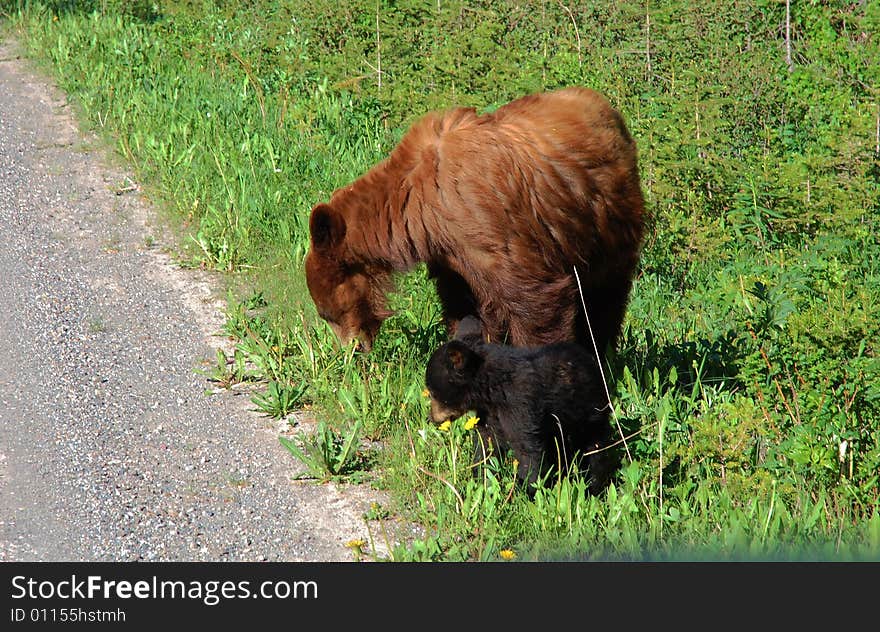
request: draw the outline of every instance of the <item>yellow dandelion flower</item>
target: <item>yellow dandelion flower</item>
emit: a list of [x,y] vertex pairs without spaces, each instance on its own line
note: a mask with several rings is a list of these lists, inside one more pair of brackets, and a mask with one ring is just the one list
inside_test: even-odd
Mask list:
[[516,459],[514,459],[513,462],[513,468],[515,472],[517,470],[519,465],[519,461]]
[[430,396],[430,391],[426,388],[421,391],[421,396],[424,398],[429,398]]
[[451,427],[451,421],[446,420],[438,426],[439,430],[443,431],[444,432],[448,431]]
[[465,421],[464,426],[464,430],[472,430],[476,426],[479,421],[479,418],[475,416],[471,416]]
[[505,560],[512,560],[516,558],[516,554],[513,550],[509,549],[504,549],[499,552],[501,558]]
[[354,539],[346,542],[345,546],[348,548],[355,548],[359,549],[363,547],[366,543],[363,539]]

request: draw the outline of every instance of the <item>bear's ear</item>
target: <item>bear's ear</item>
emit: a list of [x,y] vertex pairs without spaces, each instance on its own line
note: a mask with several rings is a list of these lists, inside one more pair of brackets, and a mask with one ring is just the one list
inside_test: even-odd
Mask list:
[[462,350],[454,347],[452,347],[447,350],[447,356],[452,366],[455,370],[461,370],[465,363],[465,356]]
[[447,344],[447,358],[454,371],[462,373],[475,373],[482,361],[478,354],[477,354],[466,345],[454,340]]
[[327,204],[318,204],[312,209],[310,220],[310,230],[312,242],[316,250],[327,250],[335,248],[344,240],[346,232],[346,224],[344,218],[337,211]]

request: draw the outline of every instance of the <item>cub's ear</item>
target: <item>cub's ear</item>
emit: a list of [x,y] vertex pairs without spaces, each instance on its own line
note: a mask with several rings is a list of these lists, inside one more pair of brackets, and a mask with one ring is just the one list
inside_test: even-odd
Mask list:
[[327,250],[337,247],[344,240],[346,233],[346,223],[341,214],[327,204],[318,204],[312,209],[310,220],[310,232],[313,245],[318,250]]
[[456,372],[474,374],[482,363],[482,358],[466,345],[454,340],[447,343],[447,349],[446,353],[449,363]]
[[465,356],[464,352],[460,349],[454,347],[450,347],[447,351],[447,356],[452,367],[456,370],[461,370],[465,363]]

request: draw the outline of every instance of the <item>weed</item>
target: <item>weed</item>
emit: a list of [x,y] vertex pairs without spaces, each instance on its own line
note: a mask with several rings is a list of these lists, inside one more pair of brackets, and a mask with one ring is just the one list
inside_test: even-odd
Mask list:
[[298,441],[281,436],[278,441],[307,467],[307,473],[300,478],[313,478],[323,482],[329,480],[348,480],[357,479],[366,460],[357,452],[361,429],[358,423],[344,437],[333,430],[327,423],[319,421],[313,434],[299,433]]
[[88,322],[88,328],[89,332],[94,333],[103,333],[109,331],[109,325],[103,317],[99,316],[95,316],[90,318]]
[[207,377],[209,381],[216,383],[221,389],[228,389],[235,384],[241,383],[247,378],[247,374],[245,366],[245,358],[243,354],[237,350],[233,352],[232,357],[230,357],[219,347],[216,351],[214,366],[209,370],[201,370],[200,372]]
[[273,380],[268,383],[266,392],[262,394],[256,394],[252,396],[251,400],[258,408],[262,412],[274,418],[283,418],[301,407],[303,397],[309,386],[303,382],[294,387]]

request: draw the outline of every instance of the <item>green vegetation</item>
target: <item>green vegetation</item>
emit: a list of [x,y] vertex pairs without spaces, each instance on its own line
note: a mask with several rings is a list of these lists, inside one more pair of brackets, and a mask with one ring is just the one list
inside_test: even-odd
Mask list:
[[[45,62],[94,128],[108,136],[181,233],[181,260],[230,272],[228,332],[238,342],[234,358],[218,357],[216,381],[260,380],[254,402],[268,414],[282,416],[304,405],[322,424],[318,437],[289,444],[318,479],[358,474],[394,492],[394,512],[425,525],[426,537],[394,547],[396,560],[496,560],[509,549],[520,559],[768,558],[877,559],[880,554],[880,68],[880,3],[807,0],[792,3],[788,65],[784,0],[692,4],[678,0],[612,2],[349,0],[9,1],[0,7],[32,56]],[[511,461],[493,459],[475,471],[471,466],[471,433],[460,420],[445,430],[429,425],[423,390],[424,361],[444,339],[436,297],[422,269],[401,279],[389,319],[369,356],[338,347],[329,329],[316,316],[302,277],[310,207],[384,157],[412,120],[428,109],[462,103],[488,109],[528,92],[571,84],[596,87],[621,110],[639,144],[643,185],[653,217],[618,356],[608,366],[624,464],[608,493],[591,498],[578,477],[546,480],[532,501],[514,487]],[[359,440],[382,441],[374,458],[360,458]]]
[[343,478],[350,474],[361,473],[367,460],[357,449],[360,426],[357,422],[344,439],[336,434],[325,422],[320,421],[314,434],[300,437],[299,442],[283,437],[279,437],[281,444],[308,467],[308,473],[300,478],[313,478],[324,481]]

